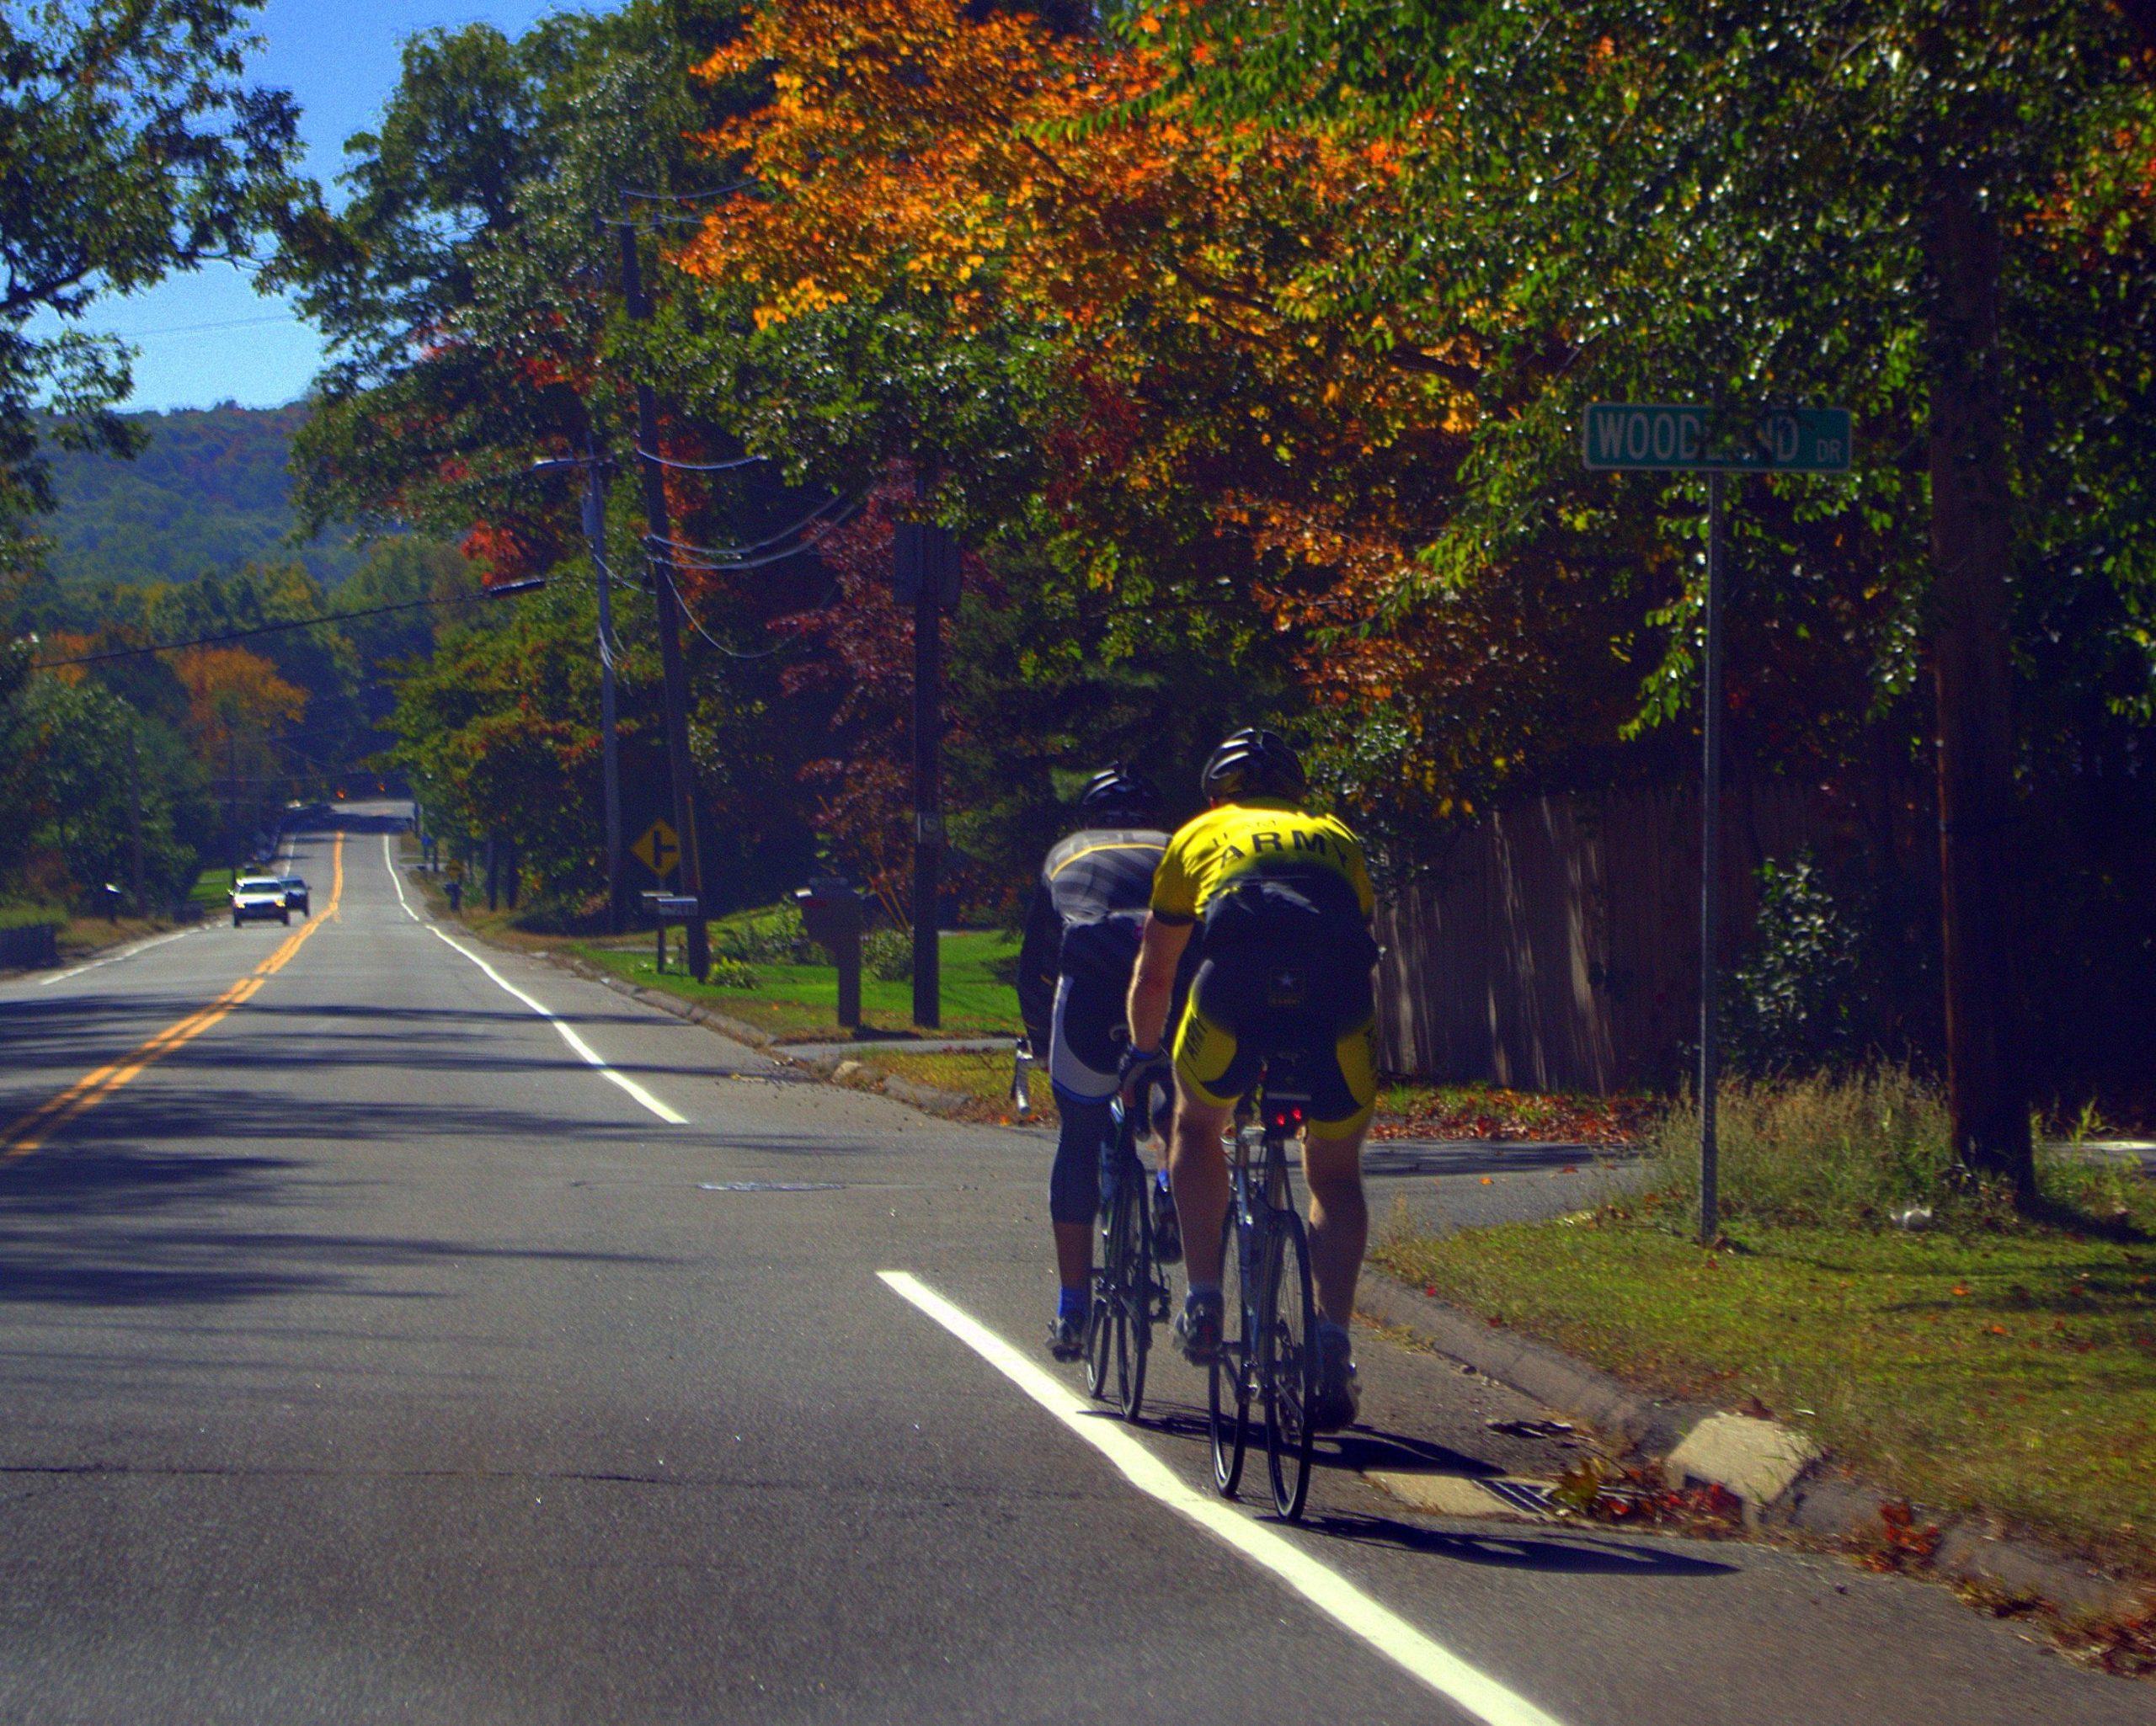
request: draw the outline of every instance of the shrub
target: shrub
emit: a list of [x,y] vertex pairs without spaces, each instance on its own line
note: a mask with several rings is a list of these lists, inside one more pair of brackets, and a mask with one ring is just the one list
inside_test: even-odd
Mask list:
[[755,971],[745,962],[739,959],[715,954],[711,958],[709,971],[706,981],[710,986],[749,989],[758,988],[758,978]]
[[1725,989],[1726,1024],[1724,1045],[1733,1068],[1758,1076],[1846,1067],[1871,1052],[1873,1019],[1863,992],[1860,966],[1865,920],[1859,912],[1837,900],[1815,858],[1805,852],[1786,865],[1768,860],[1758,870],[1761,893],[1753,950]]
[[822,949],[806,939],[799,908],[792,903],[782,903],[764,911],[754,913],[712,926],[713,952],[746,963],[823,962]]
[[910,981],[913,973],[912,940],[910,932],[894,929],[879,929],[868,933],[862,938],[862,962],[865,968],[876,978],[887,982]]

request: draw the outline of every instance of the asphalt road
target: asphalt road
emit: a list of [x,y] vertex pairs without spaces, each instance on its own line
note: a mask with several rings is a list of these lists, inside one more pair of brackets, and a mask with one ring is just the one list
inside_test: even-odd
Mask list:
[[1198,1377],[1159,1356],[1156,1420],[1138,1432],[1075,1408],[1083,1386],[1035,1346],[1049,1297],[1043,1148],[1029,1135],[936,1122],[883,1099],[795,1080],[747,1051],[546,966],[451,943],[398,903],[381,818],[357,810],[297,846],[318,913],[309,925],[206,928],[81,972],[0,985],[0,1721],[130,1723],[1187,1720],[1562,1723],[2146,1723],[2150,1691],[2078,1670],[1934,1589],[1772,1549],[1412,1516],[1361,1478],[1369,1467],[1556,1471],[1562,1452],[1485,1425],[1535,1409],[1447,1362],[1364,1338],[1367,1425],[1326,1448],[1307,1527],[1293,1531],[1209,1499]]

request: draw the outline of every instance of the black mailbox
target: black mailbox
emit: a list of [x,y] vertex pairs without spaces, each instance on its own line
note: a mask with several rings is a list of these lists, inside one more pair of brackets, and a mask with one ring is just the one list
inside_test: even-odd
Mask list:
[[861,1024],[860,981],[863,906],[860,893],[841,878],[823,876],[793,894],[807,935],[826,948],[838,972],[838,1023],[849,1029],[857,1029]]
[[665,938],[669,922],[687,923],[701,915],[700,902],[693,896],[679,896],[661,892],[646,891],[640,895],[646,914],[654,919],[656,930],[655,970],[661,974],[665,972]]

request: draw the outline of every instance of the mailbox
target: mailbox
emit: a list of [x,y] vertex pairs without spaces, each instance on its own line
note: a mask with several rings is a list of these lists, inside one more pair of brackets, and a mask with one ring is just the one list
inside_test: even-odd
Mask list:
[[645,912],[654,919],[656,930],[655,970],[663,974],[665,969],[665,933],[668,922],[686,923],[700,916],[700,901],[693,896],[679,896],[656,891],[646,891],[640,895]]
[[838,972],[838,1022],[844,1027],[857,1030],[861,1022],[860,991],[861,947],[864,908],[859,892],[841,877],[820,876],[793,893],[807,935],[826,948]]

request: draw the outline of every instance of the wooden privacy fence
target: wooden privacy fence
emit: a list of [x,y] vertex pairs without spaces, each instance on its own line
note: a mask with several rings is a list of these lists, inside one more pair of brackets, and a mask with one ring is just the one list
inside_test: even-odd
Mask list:
[[[1648,791],[1524,799],[1456,835],[1433,869],[1397,888],[1380,908],[1379,1022],[1380,1058],[1387,1071],[1443,1082],[1487,1081],[1515,1088],[1607,1093],[1673,1081],[1698,1038],[1700,804],[1694,791]],[[1758,864],[1828,843],[1829,824],[1815,796],[1801,788],[1769,781],[1729,796],[1725,806],[1722,960],[1733,962],[1745,947],[1757,914]]]

